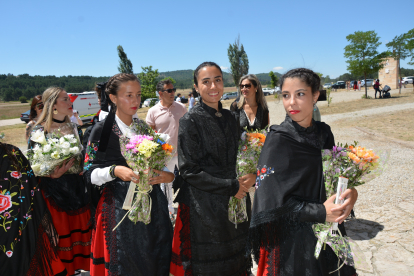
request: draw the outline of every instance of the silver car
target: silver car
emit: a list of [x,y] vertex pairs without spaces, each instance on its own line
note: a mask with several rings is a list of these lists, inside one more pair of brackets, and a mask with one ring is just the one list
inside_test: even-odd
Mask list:
[[234,99],[238,97],[238,92],[231,92],[227,93],[223,94],[223,95],[221,99],[222,100]]
[[[368,87],[372,86],[374,84],[374,80],[372,79],[366,79],[366,83]],[[364,87],[365,85],[365,80],[363,80],[365,79],[361,80],[361,87]]]

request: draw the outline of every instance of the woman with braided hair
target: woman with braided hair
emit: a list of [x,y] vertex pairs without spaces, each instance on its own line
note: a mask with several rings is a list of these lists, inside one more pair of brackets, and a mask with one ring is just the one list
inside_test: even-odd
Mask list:
[[339,275],[343,276],[356,275],[356,271],[353,267],[346,265],[332,274],[328,274],[338,269],[338,258],[328,245],[322,252],[317,260],[314,255],[317,240],[311,226],[316,223],[333,222],[338,222],[342,235],[346,235],[344,227],[342,223],[350,213],[357,199],[357,193],[355,189],[348,189],[340,196],[346,200],[344,204],[340,206],[334,204],[335,195],[327,199],[323,179],[321,149],[331,149],[335,145],[334,138],[329,126],[322,122],[317,122],[312,119],[313,110],[319,95],[320,77],[312,71],[304,68],[297,68],[289,71],[281,77],[280,84],[283,105],[287,113],[286,118],[281,125],[272,125],[268,134],[259,160],[256,185],[256,190],[250,223],[248,247],[258,264],[258,275]]
[[[149,193],[152,202],[151,213],[151,223],[145,224],[140,221],[135,223],[127,217],[123,220],[128,211],[123,209],[123,204],[131,181],[138,183],[139,177],[128,165],[121,152],[120,138],[125,136],[130,138],[136,135],[150,135],[154,132],[144,121],[133,118],[140,104],[141,96],[141,86],[136,75],[123,73],[112,76],[106,85],[105,93],[112,107],[106,119],[96,124],[91,133],[85,155],[84,174],[85,180],[97,188],[101,193],[97,206],[95,216],[95,227],[93,231],[91,257],[91,275],[114,275],[131,276],[140,275],[144,276],[153,275],[168,276],[171,257],[171,251],[173,230],[169,215],[167,199],[158,184],[172,182],[174,178],[173,174],[169,172],[153,170],[159,175],[149,179],[152,189]],[[136,133],[137,129],[141,132]]]
[[[59,238],[59,242],[57,246],[57,251],[60,258],[64,264],[69,275],[75,274],[77,270],[89,270],[89,265],[91,237],[91,231],[89,221],[91,217],[89,202],[90,198],[90,190],[83,180],[83,176],[76,173],[67,173],[70,168],[75,164],[75,157],[56,167],[48,176],[43,175],[39,177],[39,186],[52,217],[53,223],[56,228]],[[44,108],[29,138],[29,150],[34,151],[39,148],[40,144],[36,138],[36,133],[44,132],[46,139],[55,139],[46,134],[56,133],[65,135],[69,134],[80,139],[79,134],[79,130],[76,124],[71,123],[69,118],[72,114],[72,104],[65,90],[59,87],[49,87],[44,92],[42,96]],[[77,159],[79,168],[81,160]]]

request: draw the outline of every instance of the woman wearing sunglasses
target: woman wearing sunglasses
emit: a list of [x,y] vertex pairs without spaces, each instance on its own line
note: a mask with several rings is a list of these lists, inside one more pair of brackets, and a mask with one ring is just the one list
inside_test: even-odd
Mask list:
[[31,131],[36,123],[40,114],[42,113],[43,107],[42,95],[36,95],[33,99],[31,104],[29,118],[30,120],[26,127],[26,140],[27,142],[31,132]]
[[239,83],[239,87],[240,97],[234,101],[231,105],[230,110],[234,112],[236,116],[240,118],[240,128],[242,131],[246,128],[249,130],[257,130],[266,128],[269,124],[269,112],[266,100],[263,93],[261,84],[257,77],[253,74],[249,74],[241,77]]

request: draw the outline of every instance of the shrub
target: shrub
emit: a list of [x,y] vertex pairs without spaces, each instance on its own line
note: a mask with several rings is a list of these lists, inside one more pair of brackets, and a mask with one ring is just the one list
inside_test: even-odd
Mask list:
[[20,98],[19,96],[19,101],[22,103],[27,103],[27,98],[25,96],[21,96]]

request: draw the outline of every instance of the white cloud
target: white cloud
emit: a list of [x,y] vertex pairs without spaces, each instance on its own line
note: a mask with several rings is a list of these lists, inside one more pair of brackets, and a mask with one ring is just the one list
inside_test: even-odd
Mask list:
[[223,70],[228,70],[230,68],[228,67],[221,66],[219,67]]
[[281,70],[284,68],[280,66],[276,67],[274,67],[273,70],[276,71]]

